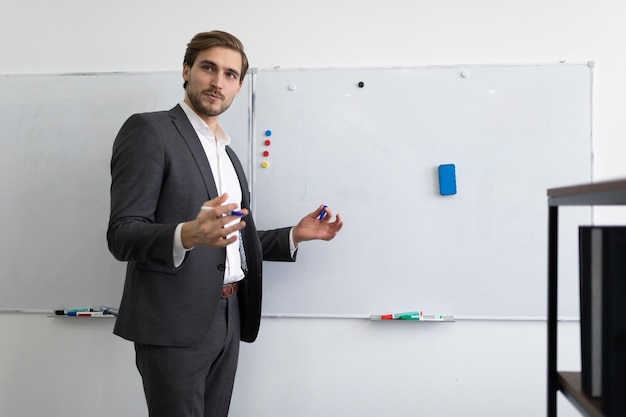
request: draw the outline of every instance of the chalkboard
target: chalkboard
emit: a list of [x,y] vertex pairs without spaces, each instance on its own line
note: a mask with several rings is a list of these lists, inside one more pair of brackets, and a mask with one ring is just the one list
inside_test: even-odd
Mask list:
[[[547,263],[547,188],[565,184],[586,183],[591,180],[591,67],[585,64],[406,68],[259,70],[255,82],[253,157],[254,208],[258,227],[269,228],[295,222],[323,202],[344,216],[345,228],[333,242],[303,242],[296,264],[266,263],[264,269],[264,314],[282,316],[337,316],[364,315],[416,310],[467,317],[536,318],[546,317]],[[562,316],[577,317],[577,225],[591,222],[591,209],[584,208],[561,215],[561,274]],[[457,194],[440,195],[438,166],[455,164]]]
[[[48,309],[64,307],[119,305],[124,278],[125,264],[116,261],[109,253],[106,242],[106,230],[109,214],[110,158],[113,141],[122,124],[132,113],[170,109],[184,98],[181,72],[162,73],[126,73],[0,76],[0,129],[2,137],[0,192],[3,197],[0,213],[2,236],[0,240],[0,262],[2,269],[0,280],[0,309]],[[249,166],[248,156],[250,84],[247,80],[239,96],[221,121],[233,138],[233,145],[245,165]]]

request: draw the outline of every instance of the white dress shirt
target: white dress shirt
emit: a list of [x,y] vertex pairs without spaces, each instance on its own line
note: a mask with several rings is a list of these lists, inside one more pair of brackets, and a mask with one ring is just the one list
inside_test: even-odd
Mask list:
[[[230,144],[231,138],[222,126],[218,124],[215,132],[211,131],[208,126],[195,112],[188,104],[183,101],[179,103],[197,133],[209,161],[219,196],[226,191],[229,195],[227,203],[234,203],[240,206],[242,199],[242,192],[236,172],[232,163],[225,150],[226,146]],[[244,273],[241,267],[241,257],[239,251],[239,240],[227,246],[227,253],[224,280],[225,284],[236,282],[244,278]],[[175,229],[173,256],[175,267],[181,266],[186,252],[192,249],[185,249],[182,244],[182,222]],[[292,257],[297,249],[293,239],[293,226],[289,234],[290,250]],[[236,219],[231,224],[237,223],[241,219]]]
[[[198,135],[207,157],[216,183],[218,194],[228,193],[226,204],[235,203],[239,207],[242,200],[242,194],[239,180],[233,165],[224,148],[231,142],[230,135],[218,124],[215,132],[211,131],[208,126],[184,100],[180,104]],[[244,273],[241,267],[241,259],[239,251],[239,242],[238,240],[226,247],[227,254],[226,258],[224,284],[235,282],[244,278]],[[187,250],[182,245],[182,223],[177,226],[174,238],[174,260],[176,267],[181,264]],[[235,219],[231,225],[241,220]]]

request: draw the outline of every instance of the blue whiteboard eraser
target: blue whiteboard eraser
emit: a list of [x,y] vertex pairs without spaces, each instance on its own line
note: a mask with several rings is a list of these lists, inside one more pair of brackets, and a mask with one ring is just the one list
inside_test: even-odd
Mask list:
[[452,195],[456,194],[457,190],[456,185],[456,181],[455,164],[443,164],[438,166],[439,180],[439,187],[441,195]]

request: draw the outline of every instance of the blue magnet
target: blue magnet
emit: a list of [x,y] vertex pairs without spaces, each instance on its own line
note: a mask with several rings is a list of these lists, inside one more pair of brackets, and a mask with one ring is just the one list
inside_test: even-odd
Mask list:
[[455,164],[443,164],[438,166],[439,180],[439,184],[440,194],[444,196],[449,195],[453,195],[457,193],[456,183]]
[[270,136],[272,135],[272,131],[270,130],[266,130],[265,132],[265,136],[269,137]]

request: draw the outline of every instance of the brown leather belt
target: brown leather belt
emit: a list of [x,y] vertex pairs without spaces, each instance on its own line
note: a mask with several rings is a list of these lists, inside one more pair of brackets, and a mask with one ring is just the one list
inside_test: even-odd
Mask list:
[[233,283],[223,285],[221,293],[221,298],[226,298],[231,296],[237,293],[239,289],[239,285],[238,281]]

